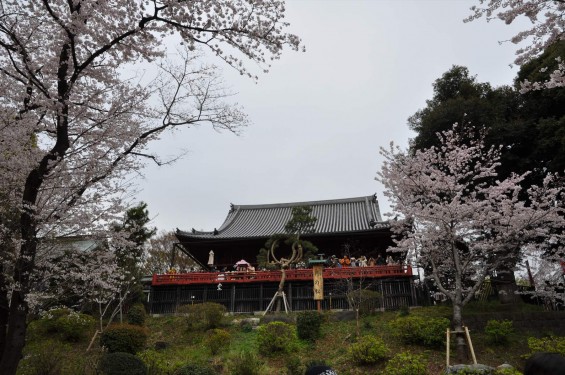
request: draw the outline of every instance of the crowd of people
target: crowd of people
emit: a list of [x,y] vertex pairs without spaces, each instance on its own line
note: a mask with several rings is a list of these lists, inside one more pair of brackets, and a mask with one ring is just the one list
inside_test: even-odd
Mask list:
[[369,267],[387,265],[394,265],[399,264],[389,255],[385,260],[380,254],[375,258],[371,257],[367,259],[367,256],[361,256],[357,258],[345,255],[341,258],[337,258],[334,254],[328,260],[328,266],[333,268],[352,267]]

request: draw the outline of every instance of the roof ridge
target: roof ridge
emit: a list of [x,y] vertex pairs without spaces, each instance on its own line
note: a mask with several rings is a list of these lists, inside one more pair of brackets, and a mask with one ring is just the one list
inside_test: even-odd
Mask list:
[[266,204],[244,205],[233,205],[234,210],[247,209],[257,209],[270,208],[289,207],[306,206],[321,205],[325,205],[339,203],[364,202],[368,199],[376,199],[376,195],[366,196],[349,198],[345,198],[326,200],[296,202],[280,203]]

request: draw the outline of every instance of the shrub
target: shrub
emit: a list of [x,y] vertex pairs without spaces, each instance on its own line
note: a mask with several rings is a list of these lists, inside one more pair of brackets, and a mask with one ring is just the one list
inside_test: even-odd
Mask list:
[[215,375],[216,373],[214,370],[209,367],[203,365],[195,364],[188,364],[181,367],[174,372],[174,375]]
[[257,375],[261,374],[261,370],[264,365],[260,358],[254,353],[249,351],[243,351],[232,357],[229,363],[229,373],[232,375]]
[[411,354],[410,352],[402,352],[397,354],[390,360],[388,362],[384,371],[383,375],[428,375],[427,362],[422,355]]
[[400,338],[405,344],[417,344],[426,346],[435,347],[443,345],[445,341],[445,333],[447,328],[449,327],[450,321],[445,318],[425,318],[423,317],[410,315],[406,317],[397,318],[389,322],[389,326],[395,336]]
[[201,304],[187,305],[180,306],[177,310],[177,313],[184,315],[189,329],[200,329],[204,330],[221,327],[226,311],[225,306],[217,303],[206,302]]
[[532,337],[528,337],[528,346],[531,352],[532,353],[527,355],[524,357],[528,357],[532,354],[538,352],[545,352],[558,353],[565,356],[565,337],[561,336],[552,336],[539,339]]
[[286,373],[288,375],[303,375],[305,371],[305,369],[301,362],[300,357],[296,356],[297,355],[294,355],[287,357],[285,361]]
[[258,342],[259,352],[264,355],[272,355],[278,353],[288,353],[294,350],[296,346],[297,336],[294,327],[286,323],[280,322],[273,322],[259,327],[258,326],[257,340]]
[[33,335],[37,333],[42,336],[47,335],[57,335],[64,340],[72,342],[77,342],[85,339],[88,335],[89,331],[92,331],[97,321],[91,316],[73,311],[69,309],[57,309],[46,312],[40,319],[30,323],[30,334]]
[[206,336],[205,341],[206,346],[210,349],[211,353],[214,355],[218,354],[222,349],[229,347],[231,339],[230,333],[228,331],[220,329],[213,329],[208,331]]
[[408,305],[402,305],[399,310],[398,312],[398,316],[401,317],[405,317],[409,315],[410,315],[410,309]]
[[500,368],[495,370],[493,374],[494,375],[522,375],[522,373],[516,369],[512,367],[507,367],[509,368]]
[[145,324],[146,314],[145,307],[141,304],[136,304],[132,306],[131,306],[127,314],[128,323],[133,325],[137,325],[142,326]]
[[147,368],[147,375],[158,375],[173,374],[174,369],[179,366],[168,359],[165,354],[152,349],[144,350],[136,355],[143,361]]
[[360,315],[365,315],[373,313],[380,308],[381,304],[381,294],[378,292],[366,289],[358,289],[347,293],[347,297],[350,303],[355,306],[358,306]]
[[102,334],[100,340],[100,345],[106,348],[109,353],[120,352],[134,354],[140,351],[144,348],[148,334],[146,329],[139,326],[127,324],[118,324],[108,327]]
[[510,334],[513,333],[513,322],[509,320],[501,320],[503,321],[495,320],[489,320],[486,325],[484,330],[486,334],[490,341],[496,344],[502,344],[507,342]]
[[70,346],[53,340],[48,340],[26,345],[25,351],[27,353],[20,363],[18,370],[18,374],[25,375],[58,375],[62,373],[62,365],[65,354],[70,350]]
[[389,350],[383,340],[374,336],[366,336],[361,338],[358,342],[351,345],[349,349],[349,354],[354,362],[358,364],[373,364],[382,361],[387,357]]
[[134,355],[129,353],[116,352],[114,353],[108,353],[102,357],[99,363],[98,370],[104,375],[146,375],[147,369],[143,361]]
[[324,319],[323,315],[315,311],[306,311],[298,314],[297,319],[297,333],[299,338],[303,340],[311,341],[313,342],[321,336],[321,325]]

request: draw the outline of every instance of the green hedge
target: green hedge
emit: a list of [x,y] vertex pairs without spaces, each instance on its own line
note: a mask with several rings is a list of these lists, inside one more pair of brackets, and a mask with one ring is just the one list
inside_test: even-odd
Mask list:
[[109,353],[120,352],[135,354],[144,348],[148,335],[147,330],[143,327],[127,324],[117,324],[109,327],[102,333],[100,340],[100,345],[106,348]]
[[288,353],[293,351],[296,349],[297,341],[297,337],[294,326],[281,322],[272,322],[268,324],[258,327],[257,332],[257,343],[259,348],[259,352],[264,355],[274,355],[280,353]]
[[393,334],[400,339],[406,344],[416,344],[428,347],[437,347],[445,344],[446,334],[446,329],[449,328],[450,322],[447,318],[427,318],[419,316],[409,315],[411,316],[401,317],[397,318],[389,322],[389,326]]
[[366,364],[374,364],[382,361],[389,355],[389,350],[387,346],[381,338],[374,336],[366,336],[359,339],[357,343],[352,344],[349,349],[349,354],[353,362],[363,365]]

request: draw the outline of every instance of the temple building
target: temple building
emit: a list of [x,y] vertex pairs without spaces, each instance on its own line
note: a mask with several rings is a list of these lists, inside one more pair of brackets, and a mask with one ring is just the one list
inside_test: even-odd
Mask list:
[[274,204],[250,205],[232,205],[223,224],[219,228],[209,232],[177,230],[176,235],[184,252],[205,269],[209,268],[208,264],[210,251],[214,251],[214,265],[220,268],[230,266],[243,259],[255,264],[258,253],[271,235],[284,233],[284,227],[291,218],[293,207],[303,206],[312,207],[312,216],[317,219],[312,233],[302,235],[303,239],[311,242],[327,257],[348,255],[354,257],[364,255],[368,258],[375,257],[379,254],[384,257],[386,249],[393,244],[389,224],[382,220],[376,195],[353,198],[317,201]]
[[[232,205],[223,224],[210,232],[177,230],[176,235],[179,241],[173,252],[180,250],[192,258],[203,270],[198,272],[188,272],[172,269],[170,273],[152,276],[149,308],[152,314],[173,314],[179,306],[207,302],[222,303],[230,313],[254,313],[268,310],[277,292],[282,275],[280,270],[240,270],[233,266],[243,262],[257,265],[257,254],[273,234],[283,234],[295,207],[309,207],[316,220],[312,233],[301,234],[301,239],[309,241],[318,248],[318,254],[324,258],[348,256],[353,257],[384,258],[387,248],[394,244],[389,223],[382,220],[376,195],[353,198],[318,201],[254,205]],[[419,303],[411,266],[398,261],[364,267],[330,267],[326,264],[318,275],[320,282],[316,301],[314,291],[314,269],[298,267],[285,271],[284,295],[291,311],[348,309],[352,308],[348,296],[353,287],[376,292],[373,309],[395,309],[405,306],[413,306]],[[284,256],[284,249],[279,249],[278,256]]]

